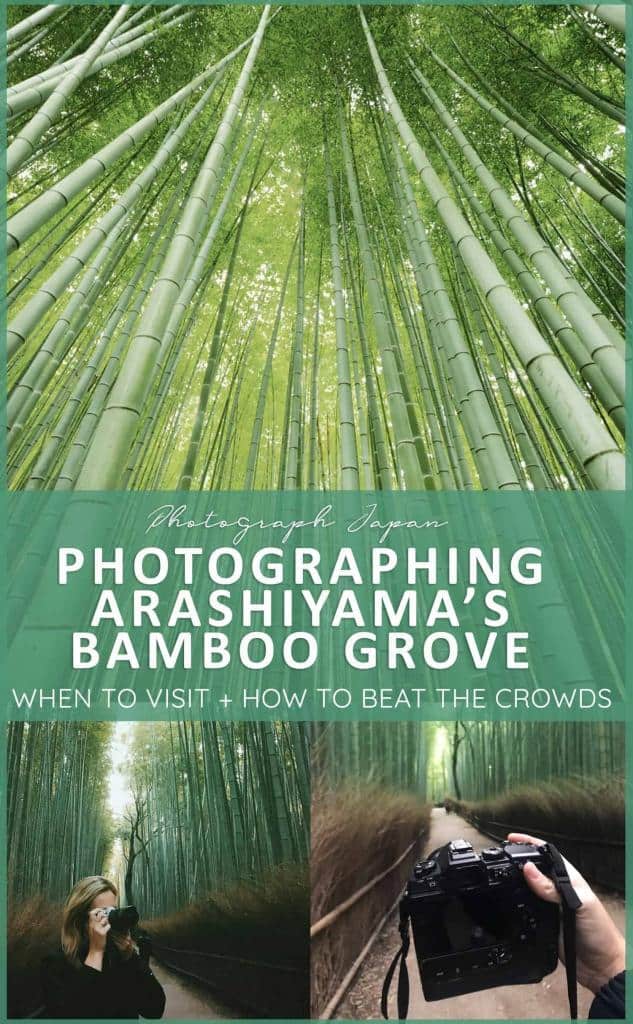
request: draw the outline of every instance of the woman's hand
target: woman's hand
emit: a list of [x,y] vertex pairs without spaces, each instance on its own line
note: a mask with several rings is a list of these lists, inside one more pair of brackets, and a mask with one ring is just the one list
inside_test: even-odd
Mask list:
[[[625,969],[625,940],[598,897],[575,867],[565,860],[565,864],[572,885],[582,903],[576,914],[577,971],[579,983],[595,993],[614,976]],[[560,897],[552,880],[546,876],[530,861],[524,865],[523,873],[526,883],[537,896],[546,901],[560,903]],[[510,833],[507,838],[512,842],[545,845],[543,840],[521,833]],[[559,951],[560,958],[564,962],[562,947]]]
[[88,936],[89,948],[87,956],[84,963],[96,969],[101,970],[103,962],[103,955],[106,947],[107,935],[111,928],[108,916],[104,909],[97,908],[90,911],[88,915]]

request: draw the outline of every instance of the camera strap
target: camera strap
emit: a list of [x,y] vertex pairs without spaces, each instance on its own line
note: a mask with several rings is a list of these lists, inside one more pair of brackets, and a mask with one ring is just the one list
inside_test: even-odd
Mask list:
[[409,999],[409,978],[406,960],[410,945],[409,928],[409,915],[406,898],[401,899],[399,912],[400,916],[399,925],[399,931],[401,939],[401,946],[390,964],[384,980],[381,997],[381,1010],[384,1020],[389,1020],[388,1007],[388,996],[394,974],[399,963],[400,967],[398,978],[397,999],[398,1019],[403,1021],[407,1018]]
[[548,843],[547,848],[552,860],[553,881],[561,899],[563,942],[567,982],[567,987],[571,1020],[577,1019],[577,974],[576,951],[576,913],[582,903],[572,885],[564,860],[556,847]]

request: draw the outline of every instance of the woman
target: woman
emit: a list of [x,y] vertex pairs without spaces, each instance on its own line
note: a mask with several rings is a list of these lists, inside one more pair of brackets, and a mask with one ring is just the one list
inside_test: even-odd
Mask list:
[[79,881],[70,892],[64,907],[61,935],[62,953],[44,959],[42,973],[46,1018],[124,1019],[161,1018],[165,1005],[164,991],[149,967],[149,946],[140,939],[138,945],[128,933],[119,935],[111,930],[107,911],[117,905],[117,890],[109,880],[99,876],[90,876]]

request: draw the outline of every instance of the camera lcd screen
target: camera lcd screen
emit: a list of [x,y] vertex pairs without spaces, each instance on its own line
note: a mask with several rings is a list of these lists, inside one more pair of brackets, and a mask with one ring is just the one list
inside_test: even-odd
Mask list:
[[416,936],[416,944],[421,938],[425,956],[441,956],[489,946],[510,939],[518,924],[516,914],[510,914],[506,892],[504,899],[498,899],[488,890],[484,893],[457,892],[441,902],[425,908],[425,925]]

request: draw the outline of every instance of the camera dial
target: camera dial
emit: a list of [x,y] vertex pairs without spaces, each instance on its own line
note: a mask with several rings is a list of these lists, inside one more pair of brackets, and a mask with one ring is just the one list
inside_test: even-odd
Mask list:
[[414,867],[414,877],[417,879],[421,878],[433,872],[435,868],[435,862],[431,860],[429,860],[422,862],[418,862]]

